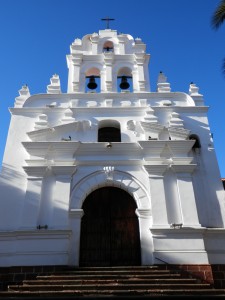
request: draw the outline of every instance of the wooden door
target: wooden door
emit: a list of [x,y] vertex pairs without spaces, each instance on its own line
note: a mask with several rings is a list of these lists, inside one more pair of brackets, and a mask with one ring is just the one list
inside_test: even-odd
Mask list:
[[114,187],[104,187],[92,192],[86,199],[83,205],[84,215],[81,222],[80,256],[80,266],[108,266],[141,265],[139,226],[137,217],[135,213],[136,208],[136,204],[133,198],[125,191]]

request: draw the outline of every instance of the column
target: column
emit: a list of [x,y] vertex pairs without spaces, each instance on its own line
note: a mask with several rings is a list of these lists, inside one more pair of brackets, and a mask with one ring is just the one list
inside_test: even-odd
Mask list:
[[144,85],[146,85],[144,69],[145,55],[146,54],[140,53],[135,53],[135,60],[137,65],[138,75],[139,91],[144,91],[146,90],[146,86]]
[[145,166],[145,168],[149,174],[150,192],[151,203],[152,215],[153,222],[152,226],[153,228],[158,227],[169,227],[168,220],[167,211],[166,200],[164,182],[164,177],[163,175],[166,169],[167,169],[167,165],[158,165],[154,166],[152,165],[148,165],[150,166]]
[[71,240],[70,240],[69,259],[69,265],[78,266],[79,266],[80,245],[80,240],[81,222],[81,218],[82,218],[84,214],[83,209],[70,209],[69,215],[70,217],[70,228],[72,231]]
[[182,219],[183,226],[190,227],[201,227],[198,216],[197,209],[194,192],[192,178],[191,174],[196,166],[197,165],[191,165],[183,166],[176,165],[172,166],[172,168],[177,174],[177,183],[178,195],[181,209]]
[[136,209],[136,215],[138,216],[139,224],[140,237],[141,253],[142,265],[152,265],[153,263],[153,252],[154,252],[152,235],[149,229],[151,226],[152,221],[151,214],[151,210],[149,209]]
[[[114,58],[114,53],[108,52],[110,53],[105,52],[104,54],[105,70],[104,78],[102,78],[102,87],[105,86],[105,89],[102,88],[102,91],[112,92],[113,87],[112,78],[112,66]],[[105,80],[104,84],[103,81],[103,80]]]
[[75,56],[73,56],[72,61],[72,90],[67,91],[69,92],[79,92],[80,90],[80,69],[82,61],[82,58],[83,54],[76,54],[76,58]]
[[41,193],[41,200],[39,214],[38,220],[38,224],[37,225],[43,226],[47,225],[49,229],[51,222],[52,211],[53,201],[53,189],[55,181],[54,175],[52,173],[52,169],[48,168],[45,175],[43,179]]
[[100,73],[100,90],[101,92],[105,92],[107,91],[106,76],[106,68],[104,68]]
[[138,71],[136,66],[136,69],[132,71],[133,88],[133,92],[135,92],[139,91],[139,88],[138,77],[139,79],[138,75]]

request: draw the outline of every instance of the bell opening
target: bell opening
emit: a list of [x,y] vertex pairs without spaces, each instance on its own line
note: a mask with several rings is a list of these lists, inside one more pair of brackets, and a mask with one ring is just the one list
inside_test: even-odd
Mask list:
[[119,86],[122,90],[127,89],[131,86],[130,85],[127,80],[127,76],[122,76],[121,78],[121,82]]
[[88,89],[89,89],[93,90],[97,88],[97,85],[95,81],[95,77],[94,76],[90,76],[89,79],[89,83],[87,85]]

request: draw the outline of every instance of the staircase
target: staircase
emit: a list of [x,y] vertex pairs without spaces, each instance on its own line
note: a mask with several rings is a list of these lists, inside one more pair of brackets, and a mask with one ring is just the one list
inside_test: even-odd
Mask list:
[[72,298],[94,299],[99,298],[103,299],[115,297],[117,300],[128,298],[134,299],[149,298],[162,298],[162,296],[173,297],[179,296],[186,297],[191,296],[197,297],[204,296],[204,299],[225,296],[225,290],[221,289],[214,289],[210,284],[200,282],[195,278],[191,278],[190,275],[184,273],[180,270],[170,270],[156,266],[138,266],[136,267],[90,267],[70,268],[45,275],[37,276],[35,280],[24,280],[21,285],[9,285],[7,291],[0,292],[0,298],[9,299],[54,299],[59,298],[63,299]]

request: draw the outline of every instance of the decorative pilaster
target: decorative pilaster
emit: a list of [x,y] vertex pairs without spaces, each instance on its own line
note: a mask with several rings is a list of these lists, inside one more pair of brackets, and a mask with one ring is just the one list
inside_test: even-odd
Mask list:
[[104,76],[105,75],[104,79],[102,76],[102,79],[101,86],[105,80],[105,91],[108,92],[112,92],[113,87],[112,82],[112,68],[114,57],[114,53],[109,52],[105,52],[104,54],[105,72]]
[[139,221],[140,235],[141,247],[141,251],[142,265],[152,265],[153,263],[153,255],[152,255],[154,250],[153,246],[153,242],[149,228],[151,227],[152,221],[152,217],[151,210],[149,209],[136,209],[136,214],[138,217]]
[[182,222],[184,227],[202,227],[199,223],[199,217],[198,219],[197,209],[193,185],[191,173],[195,170],[196,165],[192,164],[190,165],[175,165],[171,166],[172,170],[177,174],[177,183],[178,195],[180,203],[182,218]]
[[138,80],[139,86],[139,91],[146,91],[146,86],[145,75],[144,68],[145,58],[145,54],[141,53],[136,53],[134,54],[135,58],[135,61],[137,65],[137,68],[139,76]]
[[168,221],[167,210],[165,191],[164,182],[164,177],[163,175],[167,168],[167,165],[158,165],[156,166],[152,165],[148,165],[150,166],[145,166],[145,168],[149,175],[150,189],[151,206],[152,210],[152,221],[153,219],[152,227],[169,227]]
[[82,216],[83,218],[84,213],[83,209],[70,209],[69,213],[70,217],[69,223],[70,221],[70,227],[73,232],[72,236],[71,237],[70,246],[69,261],[69,265],[79,266],[79,259],[80,245],[80,241],[81,221]]
[[125,54],[125,47],[126,39],[126,35],[122,34],[118,35],[117,37],[119,41],[119,54],[121,55]]
[[39,212],[38,223],[37,225],[43,226],[47,225],[49,229],[50,226],[51,228],[52,211],[53,203],[53,190],[55,181],[54,176],[52,172],[52,168],[50,166],[46,168],[46,171],[42,181],[41,197],[40,208]]
[[72,58],[72,90],[68,92],[79,92],[80,90],[80,77],[81,79],[80,73],[81,65],[83,57],[83,54],[79,54],[77,52],[75,57],[74,55]]
[[139,73],[138,75],[138,70],[137,66],[134,66],[134,70],[132,71],[133,85],[133,92],[138,92],[139,90],[138,77]]

